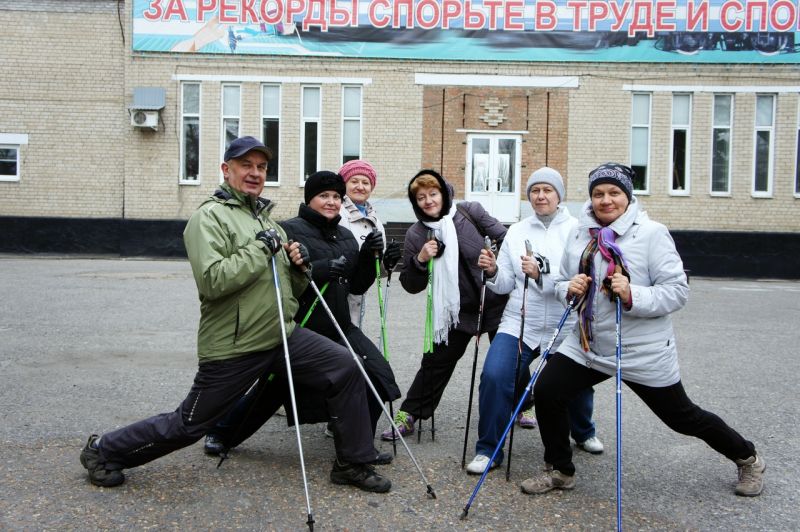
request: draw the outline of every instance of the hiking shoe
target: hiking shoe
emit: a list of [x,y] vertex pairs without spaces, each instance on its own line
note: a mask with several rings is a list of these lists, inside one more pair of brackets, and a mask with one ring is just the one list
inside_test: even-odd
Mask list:
[[216,456],[224,452],[226,447],[223,441],[217,436],[213,434],[207,434],[204,443],[204,452],[209,455],[213,455]]
[[350,463],[340,464],[338,458],[334,463],[330,476],[331,481],[335,484],[344,485],[353,485],[364,491],[378,493],[384,493],[389,491],[391,487],[391,480],[380,475],[368,464]]
[[333,426],[333,422],[328,422],[326,426],[324,431],[324,435],[329,438],[334,438]]
[[[414,433],[414,423],[415,419],[412,415],[400,410],[395,415],[394,421],[399,430],[399,434],[404,437]],[[381,439],[385,441],[392,441],[398,439],[397,431],[393,431],[393,427],[390,427],[381,433]]]
[[757,496],[763,491],[764,473],[766,466],[765,461],[758,455],[754,455],[746,459],[735,460],[738,467],[738,480],[736,484],[735,491],[736,495],[745,496]]
[[604,451],[604,447],[602,443],[596,436],[593,436],[582,442],[576,442],[576,446],[581,449],[592,454],[600,454]]
[[368,464],[373,465],[387,465],[392,463],[394,457],[392,453],[386,452],[384,453],[378,452],[377,457]]
[[521,428],[530,429],[536,428],[538,424],[535,417],[535,413],[533,408],[532,408],[518,414],[516,421]]
[[564,490],[570,490],[574,488],[575,484],[575,476],[569,476],[564,474],[547,466],[544,471],[540,475],[527,479],[521,483],[521,491],[527,494],[543,494],[555,489]]
[[101,460],[99,450],[96,443],[99,439],[99,435],[93,434],[89,437],[86,445],[81,452],[80,457],[80,461],[83,466],[88,472],[90,481],[94,486],[111,487],[119,485],[123,483],[125,479],[124,475],[121,470],[109,470],[105,468],[105,464]]
[[[490,457],[481,454],[477,454],[470,463],[466,466],[466,470],[468,474],[478,475],[482,475],[490,461]],[[496,468],[499,464],[493,461],[489,470]]]

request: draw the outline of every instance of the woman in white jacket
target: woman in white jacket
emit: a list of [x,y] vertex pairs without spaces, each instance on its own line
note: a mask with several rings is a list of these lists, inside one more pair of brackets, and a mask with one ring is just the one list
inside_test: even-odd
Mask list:
[[[378,231],[384,236],[385,250],[383,260],[383,265],[386,270],[394,268],[399,260],[402,253],[398,243],[389,243],[386,238],[384,226],[379,219],[373,206],[368,201],[376,185],[377,174],[374,168],[368,161],[355,159],[347,162],[338,170],[345,183],[346,190],[340,211],[341,218],[339,224],[348,229],[353,233],[360,247],[367,235],[374,230]],[[363,320],[365,305],[365,295],[356,295],[350,294],[348,298],[352,323],[360,328]]]
[[535,405],[544,447],[545,472],[522,483],[522,491],[538,495],[554,489],[572,489],[575,484],[575,471],[568,436],[567,404],[579,391],[603,381],[616,373],[615,297],[620,299],[624,308],[621,323],[622,346],[621,367],[623,380],[667,426],[680,433],[697,437],[737,464],[739,477],[735,490],[737,495],[756,496],[762,492],[765,463],[752,444],[714,414],[701,409],[688,398],[681,382],[674,333],[669,314],[682,308],[687,300],[689,290],[681,259],[666,227],[649,219],[632,193],[635,173],[628,167],[612,162],[594,169],[589,176],[590,199],[584,206],[578,229],[570,238],[562,261],[556,292],[561,300],[578,297],[578,323],[546,365],[534,389]]
[[[554,284],[549,265],[556,267],[560,263],[567,237],[577,225],[577,221],[561,203],[565,193],[562,176],[555,169],[544,167],[532,173],[527,182],[527,196],[534,211],[533,215],[511,226],[507,232],[496,263],[487,252],[481,263],[486,265],[488,288],[498,294],[510,294],[497,334],[491,344],[484,363],[479,386],[479,424],[475,458],[466,466],[469,474],[482,474],[498,443],[514,406],[514,376],[518,351],[525,277],[529,276],[519,381],[521,390],[530,378],[529,366],[548,342],[563,313],[563,306],[555,299]],[[596,454],[602,452],[603,446],[595,434],[595,427],[591,418],[593,407],[593,390],[587,387],[570,405],[571,433],[579,447]],[[536,421],[531,412],[527,412],[516,420],[523,426],[535,427]],[[540,270],[538,261],[533,257],[526,257],[525,240],[530,242],[544,267]],[[491,467],[497,467],[503,460],[502,448]]]

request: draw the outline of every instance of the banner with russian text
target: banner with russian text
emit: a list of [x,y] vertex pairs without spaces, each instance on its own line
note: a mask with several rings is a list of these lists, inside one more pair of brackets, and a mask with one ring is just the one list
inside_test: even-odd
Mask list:
[[264,0],[133,0],[133,51],[185,53],[327,56],[332,57],[480,61],[683,62],[694,63],[800,63],[800,0]]

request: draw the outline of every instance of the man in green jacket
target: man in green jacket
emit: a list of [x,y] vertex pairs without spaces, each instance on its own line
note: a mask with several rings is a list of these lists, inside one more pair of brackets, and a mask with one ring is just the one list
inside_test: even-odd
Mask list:
[[[91,435],[79,458],[94,485],[109,487],[124,483],[123,469],[141,465],[196,442],[227,413],[239,398],[257,381],[270,374],[286,375],[277,296],[274,284],[276,274],[281,287],[284,322],[294,382],[322,395],[338,433],[348,438],[335,437],[336,456],[330,480],[337,484],[351,484],[370,492],[388,492],[392,482],[375,472],[370,464],[378,454],[373,445],[364,379],[348,349],[307,329],[296,328],[292,319],[298,308],[297,296],[306,288],[307,280],[303,272],[308,258],[307,250],[299,243],[285,243],[286,233],[270,218],[271,202],[261,198],[271,153],[265,145],[251,136],[234,140],[226,151],[221,167],[225,182],[191,217],[184,231],[184,242],[199,293],[201,312],[198,334],[198,369],[191,391],[174,412],[160,414],[103,435]],[[236,444],[250,436],[274,413],[285,398],[285,384],[265,388],[238,433]]]

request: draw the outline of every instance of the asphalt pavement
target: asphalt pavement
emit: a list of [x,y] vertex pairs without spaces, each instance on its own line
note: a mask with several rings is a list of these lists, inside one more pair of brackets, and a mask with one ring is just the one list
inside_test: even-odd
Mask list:
[[[294,429],[287,428],[285,418],[275,417],[217,468],[217,460],[203,455],[201,442],[127,472],[127,482],[118,488],[96,488],[89,483],[77,457],[90,432],[101,433],[154,414],[173,410],[188,392],[196,367],[195,345],[199,303],[188,263],[184,260],[130,260],[0,255],[0,408],[0,530],[152,529],[161,530],[306,530],[306,508]],[[759,498],[735,497],[736,466],[699,441],[670,431],[627,388],[623,388],[623,525],[630,530],[797,530],[800,519],[800,425],[797,388],[799,373],[800,282],[692,278],[689,304],[674,316],[684,387],[695,402],[717,414],[754,442],[768,464],[765,490]],[[380,468],[393,482],[392,492],[381,496],[331,484],[328,477],[333,457],[332,440],[323,437],[323,424],[301,426],[315,530],[610,530],[616,527],[615,478],[615,394],[613,378],[595,387],[595,421],[607,451],[598,457],[576,450],[577,488],[533,498],[521,493],[518,485],[542,466],[542,447],[537,430],[516,429],[510,483],[498,469],[490,473],[464,521],[459,518],[478,478],[466,475],[460,468],[473,349],[470,344],[437,410],[435,442],[427,431],[407,442],[439,498],[428,499],[424,482],[400,445],[395,463]],[[391,361],[403,393],[407,390],[421,358],[425,296],[405,294],[395,276],[389,291],[388,329]],[[369,293],[365,332],[374,339],[379,335],[375,287]],[[467,458],[471,458],[477,433],[477,391]],[[480,344],[479,369],[489,343],[485,337]],[[391,450],[391,445],[375,440],[379,450]]]

